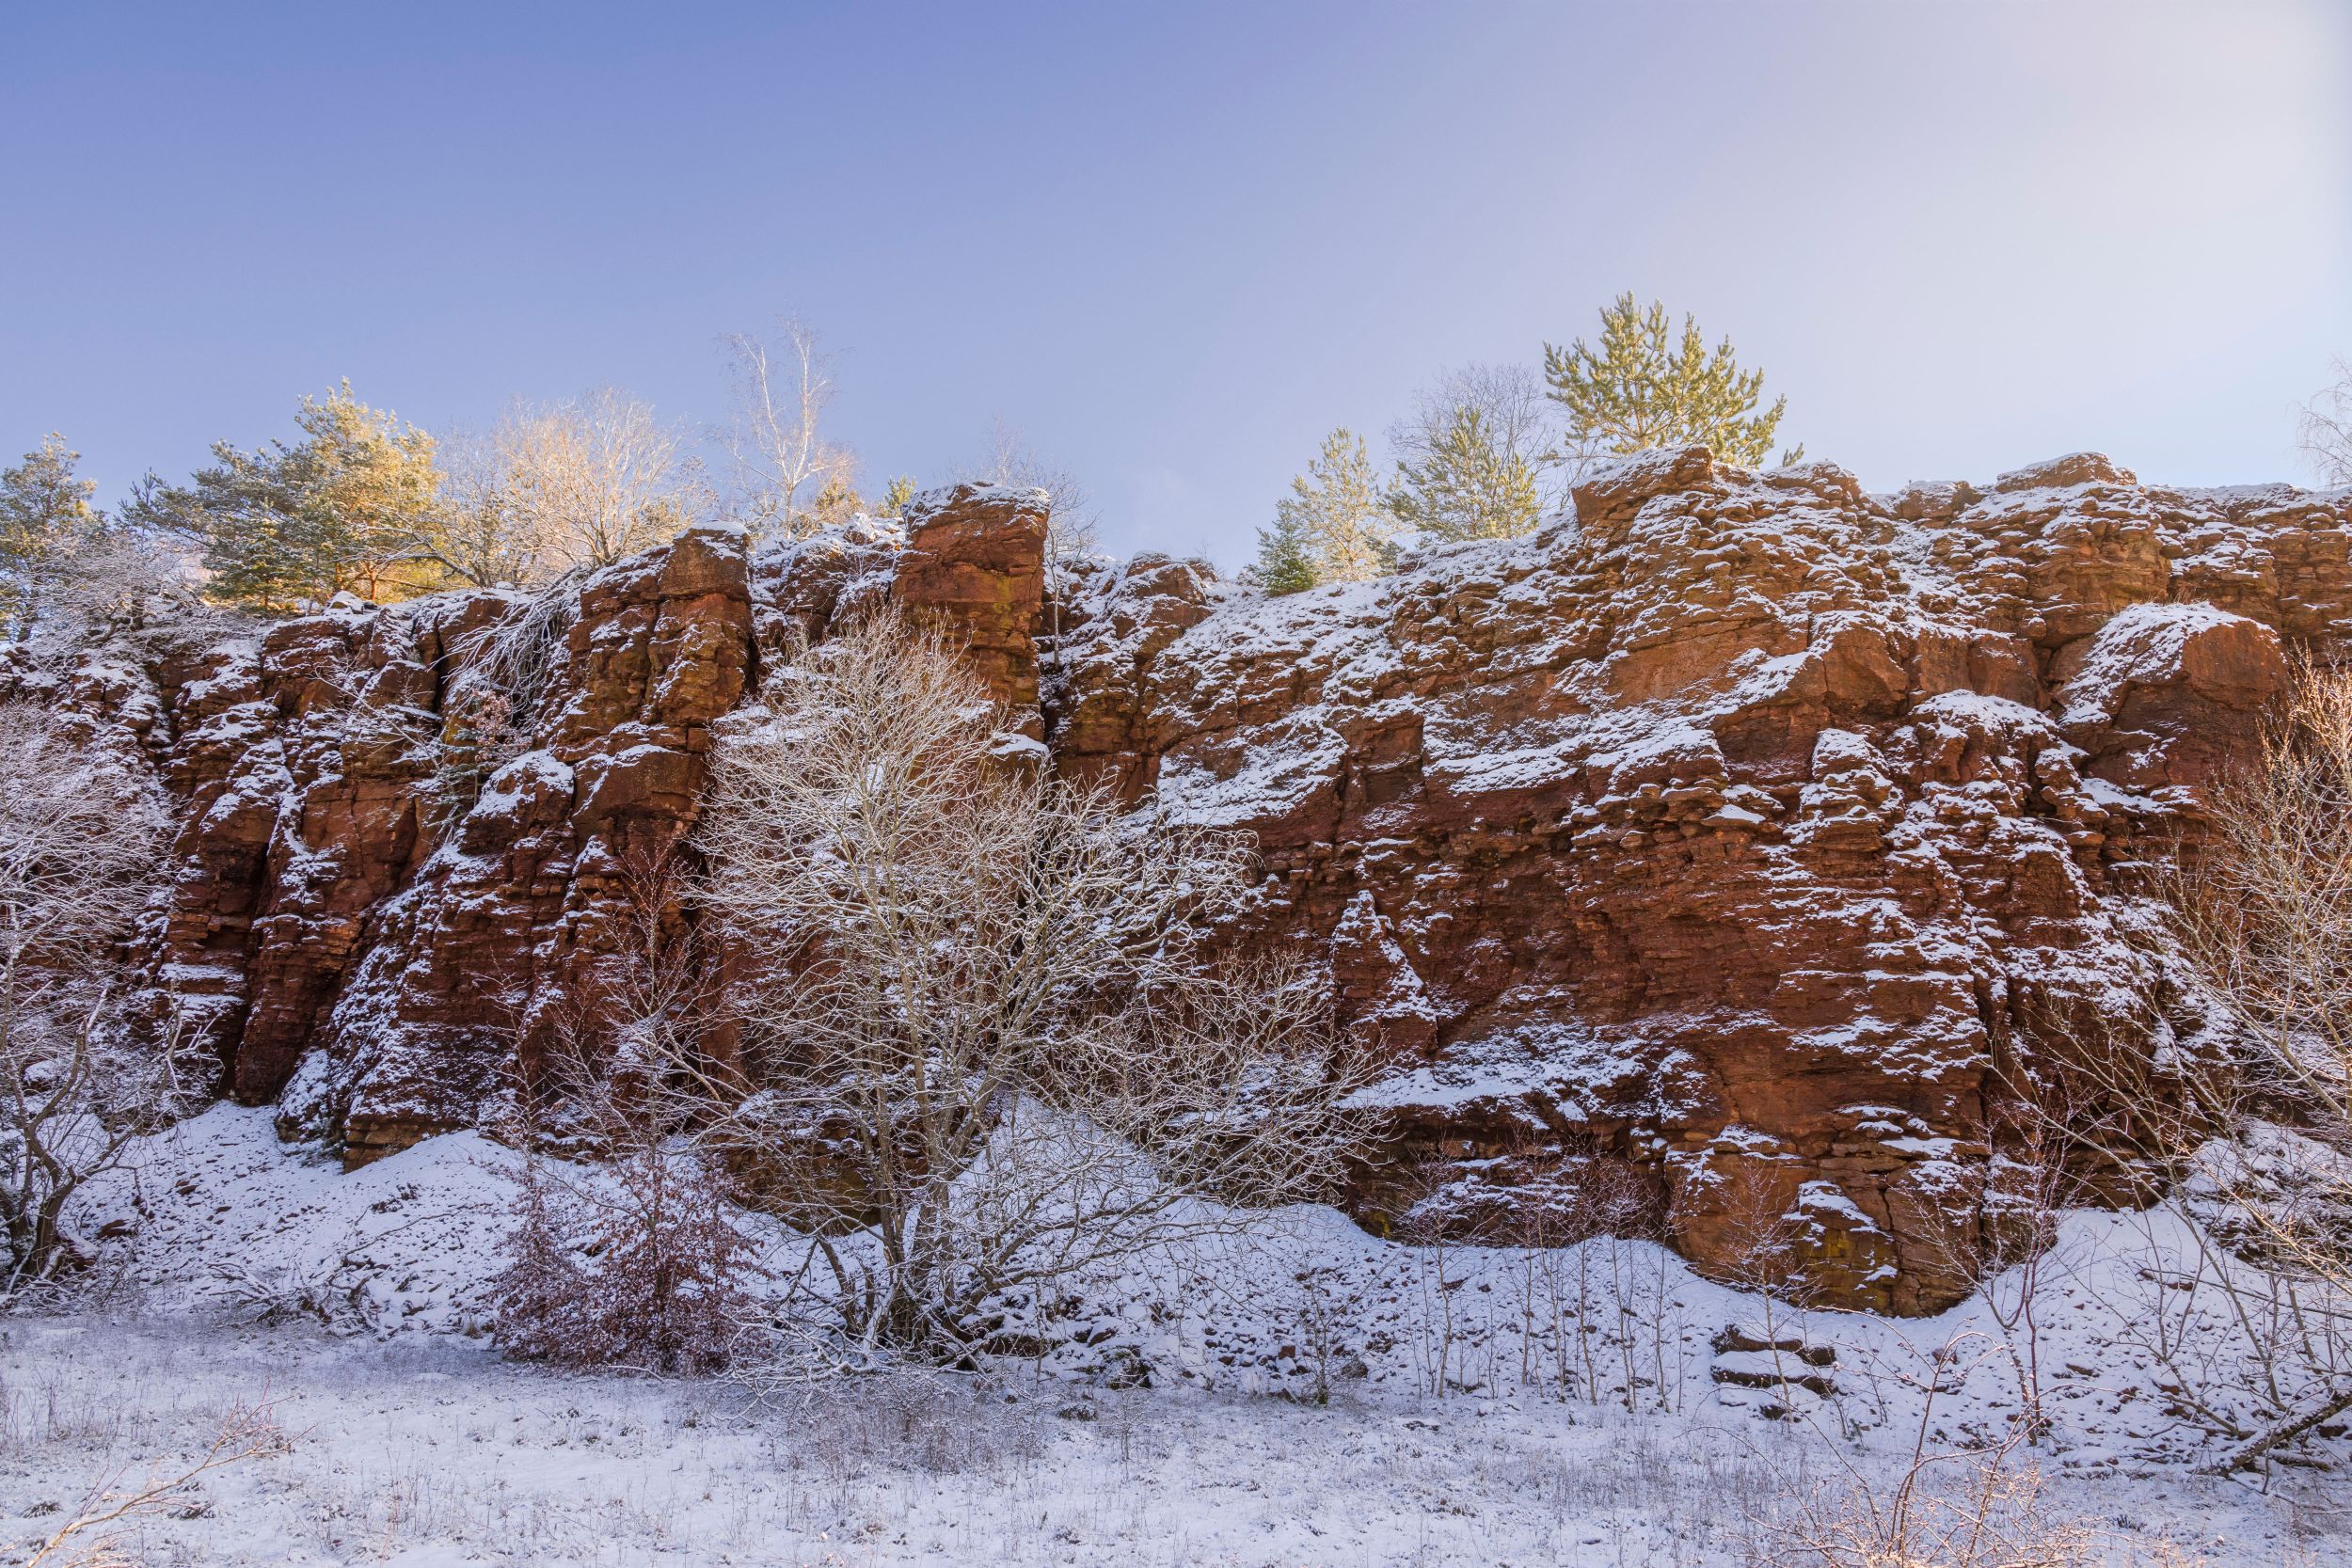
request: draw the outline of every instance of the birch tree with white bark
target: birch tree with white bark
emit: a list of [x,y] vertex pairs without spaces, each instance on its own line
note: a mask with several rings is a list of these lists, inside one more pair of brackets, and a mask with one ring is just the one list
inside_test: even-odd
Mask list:
[[852,451],[825,435],[822,419],[835,393],[829,364],[815,329],[798,319],[780,321],[772,338],[735,333],[723,341],[735,384],[736,418],[723,435],[733,467],[736,511],[755,532],[803,538],[829,520],[837,498],[853,498],[859,464]]

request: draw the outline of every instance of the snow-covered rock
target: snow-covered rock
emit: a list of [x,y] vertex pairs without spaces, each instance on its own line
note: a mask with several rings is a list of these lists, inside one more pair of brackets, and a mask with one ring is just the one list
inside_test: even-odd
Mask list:
[[1032,492],[965,487],[785,545],[704,529],[587,578],[560,610],[528,731],[463,779],[469,717],[450,701],[452,658],[467,639],[537,612],[512,591],[333,608],[208,650],[134,659],[111,648],[69,676],[0,663],[0,688],[104,720],[183,803],[176,872],[141,942],[153,1015],[179,1014],[223,1063],[225,1090],[358,1164],[477,1120],[542,1042],[554,1008],[594,996],[637,869],[691,826],[712,734],[796,647],[884,600],[956,625],[1011,716],[1006,752],[1113,787],[1124,801],[1256,835],[1265,879],[1240,943],[1296,944],[1329,958],[1339,1022],[1384,1065],[1391,1161],[1369,1164],[1352,1206],[1375,1226],[1431,1197],[1478,1226],[1539,1222],[1565,1179],[1606,1168],[1702,1267],[1735,1274],[1763,1230],[1792,1238],[1802,1284],[1825,1300],[1915,1313],[1955,1299],[1979,1232],[1976,1192],[1998,1137],[1996,1055],[2062,1037],[2122,1052],[2202,1037],[2142,942],[2144,867],[2196,824],[2195,798],[2250,739],[2292,643],[2338,644],[2352,628],[2347,500],[2272,485],[2191,492],[2144,484],[2095,453],[1877,499],[1831,463],[1749,472],[1692,448],[1605,466],[1576,488],[1574,520],[1525,539],[1423,551],[1391,578],[1272,599],[1175,557],[1045,563],[1042,504]]

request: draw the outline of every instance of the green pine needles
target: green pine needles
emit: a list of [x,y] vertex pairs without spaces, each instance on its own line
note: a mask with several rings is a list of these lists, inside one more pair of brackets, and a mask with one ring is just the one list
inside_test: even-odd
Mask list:
[[325,603],[342,590],[373,600],[400,597],[437,585],[438,573],[422,562],[422,545],[439,523],[440,475],[432,436],[357,400],[347,382],[323,399],[305,398],[295,419],[303,438],[246,451],[222,441],[213,448],[215,462],[183,486],[165,485],[151,476],[136,490],[124,515],[135,523],[201,546],[208,597],[265,613],[284,613]]
[[[1565,348],[1546,342],[1541,375],[1524,364],[1470,364],[1447,373],[1419,394],[1414,411],[1387,433],[1394,471],[1382,483],[1359,436],[1336,429],[1277,506],[1274,524],[1259,531],[1260,553],[1250,574],[1268,593],[1290,594],[1326,582],[1365,580],[1393,569],[1401,543],[1437,544],[1515,538],[1565,515],[1576,475],[1597,459],[1703,444],[1725,462],[1754,467],[1767,464],[1788,403],[1784,395],[1763,407],[1763,373],[1742,369],[1727,337],[1709,348],[1694,317],[1684,315],[1677,332],[1662,303],[1643,307],[1629,291],[1602,310],[1597,346],[1580,338]],[[1782,452],[1783,465],[1802,461],[1802,447]]]
[[[1629,291],[1601,311],[1602,327],[1597,351],[1580,338],[1565,349],[1545,343],[1545,373],[1552,397],[1566,412],[1563,453],[1572,459],[1704,444],[1727,462],[1753,467],[1766,462],[1787,404],[1784,395],[1759,413],[1763,372],[1741,371],[1727,336],[1708,352],[1695,318],[1686,313],[1677,338],[1662,304],[1652,302],[1645,312]],[[1783,465],[1802,460],[1802,447],[1782,454]]]
[[1275,594],[1295,593],[1321,583],[1368,580],[1391,569],[1398,521],[1391,510],[1362,438],[1344,427],[1331,431],[1305,474],[1293,479],[1292,494],[1278,502],[1274,526],[1259,530],[1260,554],[1255,569],[1260,583]]
[[1542,505],[1536,463],[1502,436],[1486,411],[1468,404],[1454,407],[1428,442],[1420,462],[1400,461],[1397,483],[1389,503],[1397,519],[1427,540],[1453,541],[1508,538],[1531,531],[1540,520]]
[[88,503],[96,486],[74,472],[79,454],[68,449],[61,436],[52,434],[18,466],[0,470],[0,633],[20,641],[30,636],[59,577],[79,546],[105,528],[105,519]]

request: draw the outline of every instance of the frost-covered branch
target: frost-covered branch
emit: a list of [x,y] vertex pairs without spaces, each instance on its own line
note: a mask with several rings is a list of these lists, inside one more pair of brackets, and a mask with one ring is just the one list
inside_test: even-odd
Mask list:
[[67,1205],[85,1181],[119,1162],[133,1136],[151,1128],[172,1096],[171,1052],[131,1044],[118,1017],[117,947],[151,890],[160,850],[161,815],[154,803],[123,784],[124,771],[96,751],[56,713],[28,704],[0,705],[0,1227],[5,1227],[5,1252],[0,1254],[0,1297],[56,1273],[82,1256],[66,1230]]
[[1117,816],[1106,800],[1002,758],[986,692],[939,639],[882,618],[817,649],[773,683],[766,714],[722,744],[699,845],[711,863],[701,902],[743,948],[732,1006],[744,1044],[737,1084],[707,1083],[729,1104],[714,1131],[777,1214],[826,1241],[843,1334],[866,1354],[912,1351],[954,1358],[992,1332],[991,1299],[1245,1222],[1245,1211],[1324,1195],[1355,1132],[1342,1103],[1351,1085],[1328,1044],[1321,990],[1292,967],[1214,961],[1205,933],[1249,892],[1248,850],[1233,835]]

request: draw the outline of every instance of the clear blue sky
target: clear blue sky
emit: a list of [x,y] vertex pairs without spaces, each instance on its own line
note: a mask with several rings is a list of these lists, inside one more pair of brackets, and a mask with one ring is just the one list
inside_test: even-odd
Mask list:
[[248,444],[286,432],[295,397],[348,375],[362,397],[431,427],[487,422],[510,397],[555,398],[610,381],[701,423],[725,412],[717,337],[797,311],[838,349],[836,426],[880,476],[940,477],[981,452],[998,418],[1093,487],[1111,547],[1206,550],[1233,564],[1327,427],[1382,430],[1439,369],[1470,359],[1531,359],[1629,287],[1730,334],[1791,403],[1785,433],[1883,487],[1912,477],[1979,476],[2064,449],[2101,447],[2150,478],[2200,483],[2294,475],[2293,409],[2352,348],[2352,3],[2233,4],[1251,5],[81,6],[20,3],[0,10],[0,447],[11,455],[61,429],[111,498],[145,468],[183,475],[219,436]]

